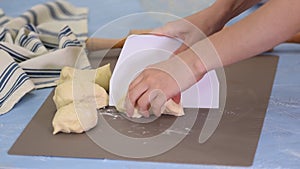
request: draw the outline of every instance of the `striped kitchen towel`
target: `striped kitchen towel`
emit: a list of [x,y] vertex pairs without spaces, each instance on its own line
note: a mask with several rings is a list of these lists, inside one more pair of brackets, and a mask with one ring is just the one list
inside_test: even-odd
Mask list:
[[11,19],[5,16],[3,11],[0,9],[0,26],[4,27],[10,30],[13,37],[15,37],[20,29],[27,24],[31,24],[35,26],[40,33],[39,37],[43,42],[46,47],[57,47],[58,43],[59,43],[57,37],[62,28],[68,25],[79,40],[82,41],[86,40],[88,35],[87,19],[88,15],[88,9],[76,7],[66,1],[60,0],[59,1],[49,2],[44,4],[40,4],[33,7],[18,17]]
[[52,87],[56,85],[55,81],[59,78],[61,69],[66,66],[74,67],[78,69],[90,69],[91,67],[85,51],[84,42],[87,37],[87,14],[88,10],[85,8],[78,8],[65,1],[46,2],[45,4],[37,5],[18,17],[12,18],[5,16],[4,12],[0,8],[0,114],[6,113],[27,93],[36,88]]
[[1,61],[0,70],[1,68],[0,77],[0,115],[5,113],[9,111],[24,95],[34,89],[34,84],[30,81],[28,76],[25,73],[19,66],[11,57],[8,53],[2,50],[0,50],[0,57]]

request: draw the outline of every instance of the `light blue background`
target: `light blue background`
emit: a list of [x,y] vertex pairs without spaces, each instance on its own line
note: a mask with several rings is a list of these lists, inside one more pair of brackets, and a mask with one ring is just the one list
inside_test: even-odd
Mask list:
[[[300,45],[296,44],[282,44],[274,49],[273,54],[280,56],[279,63],[273,88],[262,132],[256,154],[253,166],[247,168],[300,168]],[[0,168],[26,168],[30,169],[39,168],[48,169],[71,168],[75,169],[86,168],[141,168],[181,168],[214,168],[241,168],[239,167],[199,165],[171,164],[167,163],[160,163],[94,159],[62,158],[52,157],[20,156],[8,155],[7,152],[42,104],[52,89],[43,89],[34,91],[28,94],[17,104],[13,110],[4,115],[0,116]],[[174,12],[174,14],[184,16],[210,3],[205,1],[196,1],[192,0],[184,2],[186,6],[181,4],[176,6],[168,1],[164,1],[112,0],[98,1],[94,0],[71,0],[72,4],[89,7],[90,11],[89,16],[89,34],[90,36],[101,27],[110,22],[122,16],[139,12],[145,12],[146,10]],[[0,0],[0,7],[10,16],[17,16],[34,5],[46,1],[40,0],[21,1],[17,0]],[[129,29],[148,28],[159,26],[163,22],[157,22],[155,18],[149,18],[145,21],[141,18],[138,24],[133,23],[120,27],[106,35],[108,37],[120,37],[126,34]],[[233,23],[246,15],[255,8],[243,14],[229,23]],[[172,4],[173,6],[168,9]]]

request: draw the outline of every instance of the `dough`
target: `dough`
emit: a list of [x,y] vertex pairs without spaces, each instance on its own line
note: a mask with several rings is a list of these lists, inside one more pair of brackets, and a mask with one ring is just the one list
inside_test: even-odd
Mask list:
[[105,89],[107,92],[109,89],[109,83],[111,76],[110,64],[107,64],[103,66],[96,69],[88,70],[81,70],[70,67],[64,67],[61,72],[60,77],[60,78],[57,82],[57,84],[60,84],[66,81],[77,79],[80,81],[87,81],[95,83],[99,85]]
[[[182,105],[180,104],[175,103],[172,99],[169,99],[165,104],[165,109],[162,114],[165,114],[177,116],[182,116],[184,115],[184,111]],[[125,108],[124,105],[125,101],[125,97],[123,97],[123,98],[119,100],[118,104],[116,105],[116,109],[120,112],[125,112]],[[143,115],[139,114],[137,109],[135,107],[134,112],[132,118],[141,118],[142,116]]]
[[81,133],[89,130],[95,126],[96,126],[98,118],[97,114],[97,110],[91,105],[85,102],[76,102],[76,106],[73,102],[69,104],[58,109],[53,119],[52,124],[54,128],[53,134],[60,132],[71,133],[69,132]]
[[57,83],[57,85],[53,99],[57,108],[57,111],[53,119],[52,123],[54,130],[53,134],[60,132],[71,133],[69,132],[80,133],[90,130],[97,125],[98,118],[97,113],[97,109],[108,105],[108,96],[107,92],[109,88],[109,83],[111,75],[110,65],[108,64],[104,66],[97,69],[89,70],[80,70],[69,67],[64,67],[61,72],[60,78]]
[[103,66],[98,68],[99,69],[96,69],[95,83],[99,85],[105,89],[107,91],[109,91],[109,87],[111,75],[112,75],[110,67],[110,64],[107,64]]
[[[119,112],[127,113],[126,112],[126,110],[124,105],[125,103],[125,96],[121,98],[118,102],[116,106],[116,108],[118,111]],[[142,116],[143,115],[139,114],[137,109],[135,107],[134,112],[132,116],[132,118],[141,118]]]
[[164,114],[172,115],[177,116],[182,116],[184,115],[184,111],[182,106],[180,102],[180,104],[175,103],[172,99],[169,99],[166,103],[166,108],[163,113]]
[[97,84],[90,82],[82,82],[68,80],[68,81],[64,82],[60,84],[56,87],[55,92],[53,98],[54,101],[57,109],[58,109],[73,102],[74,100],[79,101],[83,101],[97,104],[97,108],[101,108],[107,106],[108,104],[108,95],[104,88],[100,86]]

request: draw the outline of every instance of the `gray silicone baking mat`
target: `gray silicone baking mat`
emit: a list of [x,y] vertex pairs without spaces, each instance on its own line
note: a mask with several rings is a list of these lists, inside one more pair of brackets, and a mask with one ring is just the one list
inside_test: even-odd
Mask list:
[[[198,164],[228,165],[235,166],[248,166],[252,164],[260,135],[272,87],[278,61],[278,57],[274,56],[258,56],[225,68],[227,89],[225,108],[222,118],[217,128],[213,134],[205,143],[201,144],[198,141],[200,133],[208,113],[208,109],[185,109],[186,115],[183,117],[178,117],[188,121],[197,114],[197,117],[193,128],[186,128],[175,130],[168,130],[168,127],[172,125],[177,118],[172,116],[164,115],[152,122],[143,124],[130,121],[123,117],[115,114],[109,114],[103,115],[104,119],[115,129],[121,133],[129,137],[140,138],[145,138],[161,134],[167,135],[171,138],[176,135],[187,134],[185,138],[177,145],[168,151],[152,157],[142,158],[129,158],[116,155],[103,149],[85,134],[62,134],[52,135],[53,129],[51,123],[56,109],[52,99],[52,92],[47,99],[8,152],[9,154],[20,155],[55,156],[85,158],[95,158],[116,159],[159,162],[168,162]],[[111,143],[122,145],[122,140],[113,140],[112,138]],[[91,132],[96,131],[102,126],[98,124]],[[136,147],[125,147],[133,151]]]

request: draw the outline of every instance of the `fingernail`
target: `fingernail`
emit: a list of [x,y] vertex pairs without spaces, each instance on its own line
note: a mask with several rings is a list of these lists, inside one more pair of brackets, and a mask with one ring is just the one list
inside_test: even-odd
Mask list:
[[139,114],[143,115],[143,116],[148,118],[150,116],[149,111],[139,111]]
[[181,93],[177,93],[179,94],[175,95],[172,99],[175,103],[179,104],[181,99]]
[[126,115],[129,117],[132,117],[133,113],[132,113],[128,111],[126,111]]

